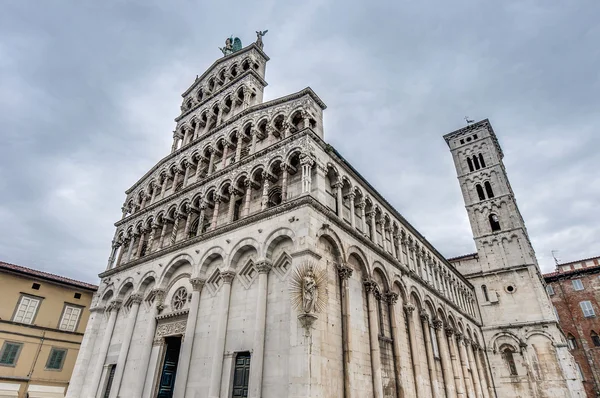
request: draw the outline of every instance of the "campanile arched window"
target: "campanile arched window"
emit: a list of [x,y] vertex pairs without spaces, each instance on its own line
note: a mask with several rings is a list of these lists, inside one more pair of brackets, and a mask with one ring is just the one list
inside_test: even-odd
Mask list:
[[476,184],[476,190],[480,201],[481,200],[485,200],[485,197],[483,189],[481,185],[480,184]]
[[488,199],[490,199],[494,197],[494,193],[490,183],[489,181],[486,181],[484,184],[485,189]]
[[473,163],[471,159],[472,158],[467,158],[467,164],[469,168],[469,171],[472,172],[474,171]]
[[479,161],[482,168],[486,167],[484,159],[482,154],[480,152],[479,157]]
[[502,349],[502,355],[509,369],[510,375],[513,376],[519,375],[518,374],[514,358],[514,350],[510,347],[508,346]]
[[477,156],[473,156],[473,163],[476,170],[479,170],[481,168],[478,157]]
[[489,297],[487,287],[486,285],[482,285],[481,287],[482,293],[486,302],[488,302],[489,301]]
[[498,216],[495,214],[490,214],[489,217],[489,221],[492,232],[500,231],[501,229]]

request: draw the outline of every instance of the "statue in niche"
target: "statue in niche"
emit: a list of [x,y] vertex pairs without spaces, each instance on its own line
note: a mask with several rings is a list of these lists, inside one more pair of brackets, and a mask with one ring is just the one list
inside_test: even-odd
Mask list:
[[263,47],[263,42],[262,37],[269,31],[267,30],[263,31],[256,31],[257,37],[256,43],[261,50]]
[[312,313],[316,312],[316,308],[318,297],[318,291],[313,268],[311,266],[303,278],[302,295],[303,305],[303,309],[305,313]]

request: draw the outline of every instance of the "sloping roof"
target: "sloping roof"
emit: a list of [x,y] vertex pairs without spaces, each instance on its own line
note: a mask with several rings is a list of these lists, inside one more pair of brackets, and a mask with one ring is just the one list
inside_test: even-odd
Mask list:
[[4,270],[10,272],[26,275],[37,278],[43,279],[84,289],[94,291],[98,290],[98,286],[84,282],[53,274],[13,264],[0,261],[0,272]]
[[477,258],[478,254],[479,253],[471,253],[463,255],[462,255],[450,258],[447,258],[447,261],[452,262],[470,258]]

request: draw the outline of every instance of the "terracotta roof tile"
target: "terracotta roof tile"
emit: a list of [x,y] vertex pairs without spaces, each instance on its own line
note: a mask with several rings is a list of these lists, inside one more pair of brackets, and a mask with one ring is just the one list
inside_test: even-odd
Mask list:
[[0,270],[6,270],[41,278],[53,281],[60,283],[67,284],[89,290],[97,291],[98,286],[80,281],[57,275],[25,267],[20,266],[13,264],[0,261]]

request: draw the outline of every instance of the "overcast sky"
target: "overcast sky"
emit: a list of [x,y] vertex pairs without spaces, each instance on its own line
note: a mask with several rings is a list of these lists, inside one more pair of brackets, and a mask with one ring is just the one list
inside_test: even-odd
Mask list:
[[3,1],[0,8],[0,260],[94,282],[106,265],[125,190],[169,152],[183,91],[218,57],[226,36],[234,34],[246,45],[255,40],[255,30],[266,29],[265,52],[272,58],[267,67],[265,101],[311,86],[325,102],[325,138],[442,253],[449,257],[473,252],[475,248],[449,150],[441,136],[465,125],[464,118],[490,119],[503,148],[507,170],[543,271],[553,270],[552,249],[563,262],[600,255],[600,44],[600,4],[597,0],[413,1],[319,1],[288,2],[96,1]]

